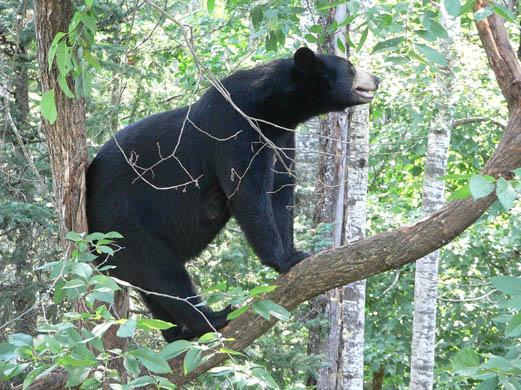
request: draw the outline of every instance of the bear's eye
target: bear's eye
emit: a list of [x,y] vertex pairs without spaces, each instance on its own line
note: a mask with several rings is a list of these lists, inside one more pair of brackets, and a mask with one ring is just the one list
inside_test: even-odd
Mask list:
[[347,62],[348,64],[348,69],[350,73],[354,73],[355,72],[355,68],[353,64],[349,61]]

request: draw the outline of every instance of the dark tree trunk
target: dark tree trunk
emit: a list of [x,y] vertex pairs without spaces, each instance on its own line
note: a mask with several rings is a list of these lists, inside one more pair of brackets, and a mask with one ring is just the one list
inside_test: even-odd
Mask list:
[[87,232],[85,175],[87,164],[87,146],[85,132],[85,104],[84,99],[68,99],[58,86],[56,65],[48,70],[48,52],[55,35],[59,32],[67,32],[69,24],[73,14],[73,3],[69,0],[35,0],[35,21],[42,93],[54,89],[55,99],[58,115],[56,122],[52,124],[45,120],[41,123],[46,136],[52,170],[54,199],[59,218],[60,237],[63,242],[65,235],[68,231]]
[[[54,199],[59,218],[60,238],[68,253],[69,249],[64,239],[66,233],[71,230],[78,232],[88,232],[86,213],[86,169],[88,164],[85,128],[85,102],[83,98],[77,99],[67,98],[58,85],[56,65],[48,69],[48,52],[55,35],[59,32],[66,32],[73,14],[73,3],[69,0],[35,0],[35,19],[42,92],[54,89],[55,99],[58,115],[56,122],[51,124],[44,119],[42,124],[46,135],[53,178]],[[116,293],[113,307],[115,316],[126,318],[128,314],[128,295],[126,291],[121,291]],[[117,337],[115,333],[117,327],[112,327],[104,337],[104,344],[106,349],[119,348],[124,350],[126,346],[126,339]],[[123,379],[127,373],[120,360],[113,360],[110,367],[118,369]],[[84,302],[80,301],[77,306],[77,310],[85,310]]]

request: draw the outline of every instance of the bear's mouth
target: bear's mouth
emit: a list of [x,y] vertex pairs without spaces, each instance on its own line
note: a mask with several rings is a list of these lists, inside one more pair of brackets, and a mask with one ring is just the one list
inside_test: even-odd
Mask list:
[[361,87],[356,87],[354,91],[358,94],[357,95],[364,99],[368,100],[372,100],[374,97],[375,91],[377,90],[372,90]]

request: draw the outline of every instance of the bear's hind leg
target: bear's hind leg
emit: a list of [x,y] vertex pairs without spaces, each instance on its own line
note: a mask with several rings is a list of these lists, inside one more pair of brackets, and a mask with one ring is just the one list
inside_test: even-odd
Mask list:
[[164,332],[165,339],[169,342],[181,338],[189,339],[198,337],[208,332],[221,329],[228,323],[226,317],[230,309],[214,312],[209,308],[201,304],[201,300],[184,266],[180,261],[171,259],[168,263],[158,264],[161,260],[154,258],[154,269],[155,275],[149,275],[149,279],[154,281],[153,286],[147,286],[146,290],[154,293],[143,293],[146,302],[155,317],[176,324],[176,327]]

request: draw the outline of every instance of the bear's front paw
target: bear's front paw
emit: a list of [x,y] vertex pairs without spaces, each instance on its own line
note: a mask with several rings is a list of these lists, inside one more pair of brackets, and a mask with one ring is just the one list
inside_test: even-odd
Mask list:
[[297,251],[287,258],[287,259],[284,265],[284,269],[280,272],[284,273],[288,272],[290,268],[291,268],[296,264],[300,262],[306,258],[310,257],[310,254],[306,252],[302,251]]

